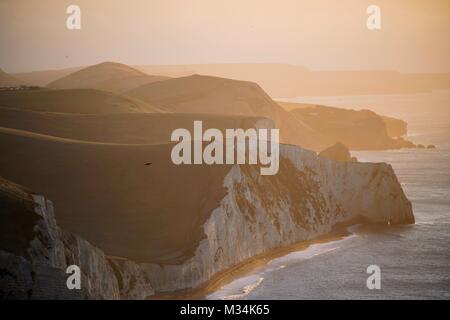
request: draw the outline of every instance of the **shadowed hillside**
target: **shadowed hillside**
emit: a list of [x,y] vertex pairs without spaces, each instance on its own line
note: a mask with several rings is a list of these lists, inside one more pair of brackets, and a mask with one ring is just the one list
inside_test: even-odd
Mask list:
[[0,107],[14,108],[31,111],[47,112],[68,113],[92,114],[103,113],[123,113],[146,112],[163,112],[160,108],[154,107],[136,99],[130,98],[103,91],[88,89],[54,90],[42,89],[44,90],[28,90],[13,92],[6,91],[0,93]]
[[193,131],[193,124],[195,120],[202,120],[204,130],[211,128],[219,129],[224,133],[226,128],[241,128],[245,129],[252,128],[273,127],[273,123],[269,119],[254,117],[199,114],[151,113],[124,113],[90,114],[55,113],[20,110],[0,107],[0,127],[24,130],[57,137],[87,141],[134,144],[148,144],[169,143],[173,130],[180,128],[186,128]]
[[314,131],[305,122],[295,119],[275,102],[255,83],[207,76],[195,75],[187,77],[177,78],[145,85],[125,93],[151,104],[158,105],[172,112],[185,113],[197,113],[239,115],[265,117],[273,120],[276,127],[280,129],[280,141],[286,143],[300,145],[306,148],[319,150],[327,145],[319,133]]
[[[171,145],[140,146],[92,143],[69,140],[9,129],[0,129],[0,151],[3,155],[0,161],[1,175],[30,187],[40,194],[46,194],[54,201],[58,223],[63,227],[84,237],[104,250],[109,254],[131,258],[138,261],[184,259],[192,255],[196,245],[203,236],[201,226],[223,196],[223,180],[229,166],[175,166],[170,159]],[[144,166],[148,162],[152,162],[151,166]]]

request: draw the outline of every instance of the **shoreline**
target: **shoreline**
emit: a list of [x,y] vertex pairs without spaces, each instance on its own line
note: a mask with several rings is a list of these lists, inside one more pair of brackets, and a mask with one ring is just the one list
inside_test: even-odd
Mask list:
[[198,287],[189,289],[185,289],[169,292],[157,292],[146,299],[151,300],[204,300],[210,293],[214,292],[235,280],[248,275],[267,265],[271,261],[293,252],[304,251],[312,245],[318,244],[322,244],[340,240],[352,234],[348,229],[357,224],[349,223],[350,224],[340,225],[335,227],[328,233],[313,239],[301,241],[293,244],[277,248],[271,249],[263,253],[243,261],[223,271],[218,273],[205,283]]

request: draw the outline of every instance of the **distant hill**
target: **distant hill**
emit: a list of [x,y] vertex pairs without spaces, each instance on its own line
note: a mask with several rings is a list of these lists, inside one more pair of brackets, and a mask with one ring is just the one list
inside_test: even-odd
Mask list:
[[66,113],[89,114],[116,113],[153,112],[162,112],[162,110],[135,99],[103,91],[88,89],[54,90],[42,89],[44,90],[4,91],[0,92],[0,107],[12,108],[30,111]]
[[148,75],[142,72],[123,64],[109,62],[105,62],[82,69],[69,74],[48,84],[48,88],[59,89],[74,89],[85,88],[109,91],[119,93],[127,91],[131,89],[145,84],[164,80],[168,79],[168,77]]
[[189,65],[143,66],[136,66],[137,69],[150,74],[157,74],[175,77],[186,76],[194,74],[201,74],[248,81],[256,82],[272,97],[286,97],[309,96],[382,94],[429,92],[435,90],[450,89],[450,74],[403,74],[399,72],[387,70],[359,70],[337,71],[320,71],[310,70],[304,67],[294,65],[269,63],[254,64],[244,63],[242,64],[211,64]]
[[195,75],[186,77],[177,78],[145,85],[125,93],[150,104],[161,106],[168,111],[179,113],[194,113],[232,115],[236,115],[268,118],[274,121],[276,127],[280,129],[280,141],[286,143],[300,145],[308,149],[320,150],[327,146],[324,140],[305,123],[293,117],[276,103],[255,83],[201,75]]
[[[183,77],[195,74],[200,74],[246,81],[256,82],[272,97],[322,96],[345,95],[410,93],[425,92],[436,90],[450,90],[450,74],[403,74],[399,72],[386,70],[317,71],[308,69],[302,66],[276,63],[243,63],[241,64],[209,64],[187,65],[161,65],[133,66],[133,68],[149,74],[172,77]],[[14,76],[32,85],[44,86],[50,83],[77,71],[84,69],[84,67],[77,67],[57,70],[46,70],[13,74]]]
[[289,113],[298,120],[307,123],[315,131],[325,136],[330,146],[336,143],[341,142],[350,149],[355,150],[366,150],[371,149],[375,150],[386,149],[391,149],[415,147],[416,146],[412,143],[401,138],[393,139],[405,135],[407,125],[404,121],[393,118],[381,116],[370,110],[354,110],[315,105],[288,103],[279,102],[281,106],[291,110]]
[[[195,119],[205,121],[205,128],[210,127],[221,129],[230,128],[275,127],[280,129],[280,142],[290,144],[298,145],[311,150],[320,151],[338,142],[343,142],[350,150],[383,149],[393,149],[415,146],[402,138],[394,139],[406,135],[407,127],[406,121],[380,116],[369,110],[358,111],[320,106],[281,102],[277,103],[256,83],[209,76],[193,75],[145,84],[121,94],[93,89],[49,89],[8,91],[0,92],[0,125],[5,127],[36,132],[64,138],[80,140],[138,144],[168,143],[172,131],[177,128],[191,128]],[[121,65],[117,65],[112,68],[119,73],[133,72],[131,68]],[[110,63],[102,66],[95,66],[90,70],[109,69]],[[171,113],[172,115],[149,116],[141,113]],[[88,68],[79,72],[85,73]]]
[[0,87],[9,87],[25,85],[26,83],[23,81],[7,73],[0,69]]
[[13,76],[31,85],[43,87],[47,86],[50,83],[56,80],[66,76],[70,74],[85,68],[83,65],[79,67],[74,67],[61,69],[36,71],[16,73]]

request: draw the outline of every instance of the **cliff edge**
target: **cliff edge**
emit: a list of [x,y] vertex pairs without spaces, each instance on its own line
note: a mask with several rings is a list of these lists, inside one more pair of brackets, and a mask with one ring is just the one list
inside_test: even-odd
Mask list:
[[[218,273],[272,249],[315,238],[328,233],[338,224],[369,223],[394,224],[409,224],[415,222],[411,204],[405,195],[390,165],[386,164],[339,162],[317,156],[314,152],[288,145],[280,145],[280,169],[278,174],[273,176],[260,176],[258,166],[242,165],[229,166],[221,182],[224,192],[218,206],[211,210],[204,221],[198,226],[204,235],[194,243],[192,255],[170,262],[134,261],[125,255],[121,257],[109,256],[114,247],[91,243],[58,227],[55,220],[52,203],[26,189],[5,180],[0,179],[0,266],[2,276],[0,280],[0,294],[1,298],[24,299],[60,298],[77,299],[143,299],[157,292],[168,292],[199,287]],[[70,265],[78,265],[82,272],[82,289],[78,291],[67,290],[65,269]],[[135,254],[136,248],[123,248],[125,253]]]
[[[95,247],[85,240],[58,227],[55,221],[52,202],[21,186],[0,177],[0,300],[13,299],[69,299],[73,300],[84,299],[108,299],[133,298],[142,299],[154,293],[149,281],[134,272],[133,265],[129,263],[117,267],[116,263],[110,262],[108,257],[99,249]],[[66,284],[69,275],[66,271],[69,265],[75,265],[79,267],[81,272],[81,288],[69,290]],[[121,277],[124,273],[127,277]]]

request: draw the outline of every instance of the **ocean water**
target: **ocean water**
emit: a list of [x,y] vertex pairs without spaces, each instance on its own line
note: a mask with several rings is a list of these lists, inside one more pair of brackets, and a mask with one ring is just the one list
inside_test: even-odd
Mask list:
[[[290,253],[286,256],[273,260],[260,270],[232,282],[207,297],[211,299],[450,299],[450,99],[450,95],[442,96],[417,97],[409,95],[403,96],[348,97],[348,101],[339,96],[337,102],[328,96],[327,105],[352,105],[352,100],[361,103],[369,103],[385,109],[383,113],[387,115],[399,116],[399,111],[409,124],[410,139],[417,143],[436,144],[438,149],[417,149],[409,150],[352,152],[361,162],[386,162],[392,165],[407,196],[412,203],[416,221],[416,225],[383,227],[366,233],[355,232],[356,228],[350,229],[351,235],[341,240],[312,246],[303,251]],[[381,290],[371,290],[367,289],[366,280],[371,275],[366,272],[369,265],[378,265],[381,271]],[[392,99],[403,108],[389,110],[388,106],[393,104]],[[417,104],[412,112],[408,112],[406,104],[412,105]],[[417,107],[421,100],[429,102],[422,108]]]

